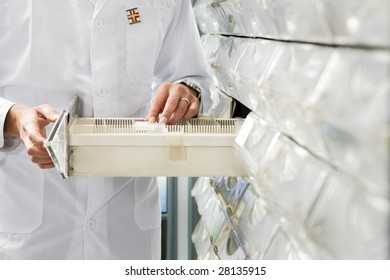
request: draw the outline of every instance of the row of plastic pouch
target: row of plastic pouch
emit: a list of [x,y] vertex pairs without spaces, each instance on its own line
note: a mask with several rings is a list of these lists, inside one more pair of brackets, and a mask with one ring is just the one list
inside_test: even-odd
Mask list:
[[[325,254],[320,249],[315,247],[313,242],[303,229],[303,225],[291,219],[288,220],[281,215],[277,205],[272,205],[272,199],[267,196],[267,189],[253,188],[245,181],[246,187],[242,187],[240,192],[238,203],[223,204],[226,219],[215,236],[211,236],[208,229],[209,219],[215,222],[217,221],[209,217],[202,216],[192,236],[193,241],[198,254],[198,259],[223,259],[227,260],[252,259],[315,259],[324,258]],[[220,200],[226,201],[227,200],[231,201],[232,193],[237,193],[233,191],[228,192],[222,191],[238,185],[234,182],[242,179],[222,177],[215,180],[213,184],[215,189],[219,195]]]
[[[220,177],[218,178],[199,178],[192,192],[200,208],[201,219],[192,235],[192,240],[197,251],[199,259],[229,259],[233,260],[246,259],[271,259],[276,258],[301,259],[314,258],[318,255],[314,249],[309,250],[311,242],[308,238],[302,240],[302,232],[297,239],[297,225],[287,227],[285,222],[280,224],[283,219],[279,217],[274,207],[274,214],[270,214],[268,205],[270,200],[266,201],[263,196],[267,193],[265,189],[262,197],[257,190],[252,188],[249,179],[230,177]],[[212,216],[210,211],[212,204],[221,207]],[[214,189],[217,197],[205,190]],[[203,209],[204,202],[203,196],[208,196],[207,202]],[[221,210],[224,214],[224,220],[219,214]],[[274,251],[282,249],[282,251]]]
[[[333,172],[327,178],[325,186],[321,188],[321,195],[317,196],[309,214],[302,218],[299,210],[289,209],[282,207],[286,201],[275,195],[274,189],[278,189],[278,185],[270,185],[269,182],[260,185],[261,180],[255,180],[256,188],[249,188],[241,195],[235,197],[241,197],[238,204],[234,203],[230,204],[223,203],[223,209],[233,209],[226,212],[223,220],[203,214],[202,218],[193,234],[192,238],[200,259],[308,259],[339,258],[386,258],[388,242],[386,217],[389,213],[388,201],[372,194],[362,193],[350,179],[337,173]],[[236,178],[228,178],[224,177],[208,184],[208,188],[218,185],[219,189],[234,189]],[[217,224],[218,229],[210,235],[209,227],[211,223]],[[219,196],[224,200],[231,200],[232,195],[220,190],[225,195]],[[212,200],[217,203],[217,197],[211,196]],[[202,182],[210,182],[208,178]]]
[[240,246],[235,233],[230,226],[226,223],[219,233],[217,238],[214,240],[208,236],[208,232],[206,228],[206,220],[202,217],[198,223],[192,235],[192,240],[199,259],[206,260],[216,260],[220,259],[227,260],[241,260],[246,259],[246,254]]
[[[334,0],[303,0],[298,1],[282,0],[274,0],[273,12],[279,33],[280,39],[314,42],[344,45],[364,45],[376,47],[390,47],[390,39],[387,35],[390,30],[390,2],[386,0],[346,0],[342,1]],[[242,16],[247,12],[242,11]],[[249,0],[242,0],[245,2]]]
[[386,0],[363,0],[359,1],[351,0],[346,1],[328,0],[304,0],[298,1],[282,0],[197,0],[195,7],[195,13],[200,30],[204,33],[221,33],[229,35],[236,35],[254,37],[263,37],[275,39],[331,44],[362,45],[384,47],[390,47],[389,29],[390,23],[390,3]]
[[389,116],[388,103],[390,91],[389,67],[390,61],[390,53],[382,51],[366,51],[362,50],[322,47],[303,44],[285,44],[263,40],[258,40],[206,35],[202,37],[206,56],[211,66],[215,83],[222,91],[238,100],[270,123],[277,129],[293,137],[299,142],[309,147],[313,152],[353,174],[359,174],[366,182],[382,192],[387,180],[386,176],[388,145],[388,120]]
[[310,97],[306,99],[304,105],[312,117],[311,126],[316,127],[323,139],[329,159],[339,166],[347,167],[347,171],[357,176],[378,191],[389,196],[387,174],[389,148],[388,144],[389,138],[389,109],[390,87],[390,52],[375,51],[349,50],[345,49],[333,52],[319,80]]
[[211,240],[215,240],[219,234],[223,226],[226,222],[226,218],[217,195],[214,190],[214,187],[211,185],[210,178],[206,177],[200,177],[197,181],[192,191],[192,196],[194,197],[198,207],[198,211],[201,216],[204,217],[205,225],[206,228]]
[[239,177],[218,177],[213,180],[212,183],[222,205],[226,211],[227,225],[223,229],[215,243],[216,253],[217,251],[220,259],[244,259],[248,258],[248,254],[246,250],[245,241],[240,233],[238,225],[242,214],[247,204],[245,201],[254,199],[253,198],[250,191],[250,184],[247,179]]
[[213,186],[216,193],[223,204],[223,208],[228,209],[228,214],[231,215],[236,211],[242,199],[242,198],[249,186],[249,183],[245,179],[238,177],[219,177],[214,179],[211,179],[211,183]]
[[313,119],[318,122],[329,121],[352,133],[357,129],[356,135],[361,136],[363,131],[369,130],[370,134],[379,132],[386,125],[388,114],[388,102],[390,87],[390,52],[382,51],[371,51],[355,49],[323,47],[312,45],[292,43],[286,44],[272,41],[205,35],[201,37],[206,57],[211,67],[215,85],[227,94],[237,99],[269,121],[286,130],[293,130],[297,124],[285,121],[287,118],[292,120]]
[[273,130],[262,120],[251,113],[246,119],[236,139],[236,143],[235,147],[245,163],[248,165],[248,170],[253,177],[256,178],[258,185],[264,186],[271,191],[272,195],[277,202],[280,208],[285,212],[294,213],[297,219],[304,220],[309,214],[322,189],[331,170],[330,166],[322,162],[289,138],[280,133]]
[[362,0],[358,1],[352,0],[347,1],[329,0],[322,0],[323,7],[325,11],[325,15],[331,29],[335,43],[342,44],[364,44],[374,46],[390,46],[390,37],[385,34],[389,34],[390,28],[390,2],[387,0]]
[[220,258],[227,259],[232,259],[233,257],[237,259],[254,259],[259,256],[263,248],[267,248],[273,242],[272,238],[278,230],[278,226],[268,213],[266,209],[267,204],[251,186],[248,179],[229,177],[216,178],[214,182],[216,192],[220,198],[224,203],[227,210],[228,218],[229,223],[222,232],[220,237],[216,243],[216,249],[219,253]]
[[[202,216],[206,216],[211,208],[213,214],[211,217],[216,217],[217,209],[229,209],[230,212],[226,215],[231,215],[237,208],[244,194],[249,186],[249,183],[244,178],[238,177],[218,177],[214,178],[206,177],[202,177],[197,180],[190,194],[194,197],[198,207],[199,213]],[[214,201],[220,201],[216,205]]]
[[243,249],[242,242],[239,236],[237,235],[236,222],[232,221],[231,216],[235,213],[248,186],[243,178],[227,177],[211,178],[203,177],[198,179],[192,191],[192,195],[197,203],[200,214],[202,218],[192,236],[199,258],[211,258],[215,257],[225,259],[245,259],[246,255]]
[[[204,178],[198,180],[195,185],[192,191],[192,196],[194,196],[197,203],[198,207],[200,207],[199,212],[201,216],[206,216],[208,209],[214,209],[213,215],[215,215],[218,207],[209,202],[210,198],[214,201],[217,195],[218,201],[218,205],[222,211],[227,211],[224,215],[229,217],[235,212],[239,205],[243,196],[248,188],[249,184],[244,178],[238,177],[224,177],[208,178],[204,177]],[[206,203],[203,201],[207,201]]]
[[[236,140],[237,151],[247,164],[253,188],[261,193],[272,212],[279,213],[280,218],[278,224],[294,243],[300,245],[293,248],[301,248],[300,257],[321,258],[352,259],[357,258],[382,259],[388,257],[389,243],[388,228],[390,219],[390,203],[387,197],[372,192],[359,182],[348,175],[337,170],[325,164],[287,137],[271,129],[262,120],[251,114],[246,119]],[[244,232],[250,232],[246,229],[250,224],[250,219],[244,219],[242,214],[238,228]],[[266,213],[260,202],[257,213]],[[256,234],[268,226],[263,226],[252,233]]]
[[267,197],[263,198],[257,193],[260,188],[264,196],[268,191],[258,184],[246,192],[241,203],[240,211],[233,214],[231,218],[234,222],[234,227],[225,222],[214,240],[210,237],[206,227],[207,223],[203,217],[197,226],[192,236],[199,259],[341,259],[388,259],[389,241],[388,232],[390,207],[387,200],[371,194],[361,193],[356,184],[347,177],[335,172],[328,179],[309,216],[304,220],[295,220],[293,212],[278,212],[278,205],[269,205],[273,198]]
[[326,259],[330,257],[323,248],[319,248],[311,238],[310,233],[306,229],[304,224],[300,221],[293,217],[295,213],[293,211],[287,212],[280,211],[279,204],[274,201],[269,190],[259,186],[255,181],[252,189],[250,190],[254,193],[258,192],[263,195],[253,194],[253,199],[249,201],[244,200],[243,203],[247,203],[243,209],[243,213],[241,213],[237,228],[244,242],[244,247],[248,253],[248,259]]
[[193,188],[191,193],[197,204],[199,213],[204,219],[206,228],[212,242],[215,241],[226,226],[227,223],[230,228],[235,228],[235,224],[230,219],[234,212],[235,213],[241,201],[241,200],[249,185],[243,178],[227,177],[210,178],[208,177],[200,177],[197,181]]
[[382,196],[370,193],[365,190],[360,186],[358,181],[352,179],[344,174],[334,172],[328,179],[325,186],[305,224],[310,231],[313,239],[317,242],[319,246],[326,248],[331,256],[338,259],[389,259],[390,245],[389,227],[390,225],[390,203],[388,199]]

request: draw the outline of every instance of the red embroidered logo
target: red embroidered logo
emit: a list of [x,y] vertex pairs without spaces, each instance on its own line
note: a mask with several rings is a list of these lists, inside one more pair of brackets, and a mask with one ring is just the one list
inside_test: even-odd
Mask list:
[[128,21],[130,25],[138,23],[142,22],[141,21],[139,13],[138,8],[131,8],[133,9],[126,10]]

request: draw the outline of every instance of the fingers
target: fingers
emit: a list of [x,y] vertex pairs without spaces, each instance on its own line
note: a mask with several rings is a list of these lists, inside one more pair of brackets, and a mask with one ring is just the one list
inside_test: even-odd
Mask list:
[[45,169],[51,168],[55,166],[54,165],[47,151],[35,146],[30,146],[32,147],[27,148],[27,152],[30,157],[31,161],[39,166],[40,168]]
[[46,131],[45,126],[51,122],[54,122],[58,116],[58,114],[50,105],[41,105],[34,108],[31,108],[24,106],[15,107],[14,116],[12,119],[14,123],[13,127],[17,127],[18,132],[17,134],[23,143],[28,154],[32,162],[38,165],[39,167],[44,169],[54,167],[54,165],[47,151],[44,146],[44,143],[46,135]]
[[200,107],[199,101],[197,98],[196,101],[191,103],[190,104],[187,109],[185,116],[184,114],[184,119],[188,120],[197,115],[199,111],[199,105]]
[[[38,165],[42,169],[46,169],[55,167],[47,151],[44,147],[44,143],[46,136],[46,131],[45,126],[51,122],[55,122],[59,115],[57,111],[49,105],[46,104],[35,107],[35,109],[38,113],[38,125],[31,129],[31,133],[29,134],[29,138],[33,144],[33,148],[31,148],[28,152],[32,162]],[[34,124],[33,122],[29,124]]]
[[45,138],[37,131],[34,130],[29,132],[29,128],[26,128],[26,132],[21,135],[21,139],[32,162],[36,164],[41,168],[49,168],[54,166],[50,157],[47,151],[43,145]]
[[158,116],[162,111],[168,98],[169,92],[168,85],[166,84],[162,84],[157,91],[156,95],[155,96],[152,101],[151,108],[149,112],[146,117],[146,118],[149,122],[154,123],[158,120]]
[[171,121],[172,115],[175,111],[176,117],[173,119],[177,119],[176,120],[180,118],[179,114],[186,110],[186,105],[184,102],[184,107],[178,105],[183,105],[183,102],[180,102],[180,95],[176,93],[175,94],[171,94],[168,98],[165,104],[164,109],[161,114],[161,118],[160,118],[159,122],[167,124],[172,124],[173,122]]
[[46,159],[41,158],[31,157],[31,161],[36,164],[42,169],[46,169],[53,168],[54,166],[54,164],[50,158]]
[[172,124],[176,123],[181,119],[182,119],[184,115],[185,115],[188,108],[189,104],[187,101],[179,99],[179,100],[176,106],[177,106],[175,110],[172,113],[169,119],[169,121],[167,121],[167,123]]
[[31,120],[31,122],[28,122],[24,124],[24,130],[21,134],[21,136],[22,140],[28,138],[28,141],[35,146],[43,148],[43,144],[45,140],[45,139],[41,133],[42,128],[37,120]]
[[50,122],[55,122],[57,119],[59,115],[57,111],[49,105],[46,104],[35,107],[35,109],[42,117]]
[[156,94],[155,98],[153,99],[151,109],[148,114],[146,118],[149,122],[156,122],[160,113],[161,113],[161,117],[159,120],[160,123],[170,124],[174,124],[183,119],[190,119],[198,113],[199,107],[199,102],[198,98],[194,95],[190,89],[184,85],[180,84],[175,84],[163,83],[160,87]]
[[43,144],[45,140],[46,136],[46,131],[45,126],[52,122],[55,122],[58,117],[57,111],[49,105],[45,104],[44,105],[40,105],[34,108],[32,114],[36,114],[29,119],[24,119],[24,129],[31,142],[36,146],[40,148],[44,149]]

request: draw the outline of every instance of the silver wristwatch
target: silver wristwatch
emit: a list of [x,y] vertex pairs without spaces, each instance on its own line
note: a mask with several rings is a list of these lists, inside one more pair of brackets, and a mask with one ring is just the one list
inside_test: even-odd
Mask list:
[[201,90],[199,86],[193,82],[185,79],[184,80],[180,80],[175,82],[175,83],[182,84],[186,86],[192,90],[196,93],[197,98],[200,98],[201,94]]

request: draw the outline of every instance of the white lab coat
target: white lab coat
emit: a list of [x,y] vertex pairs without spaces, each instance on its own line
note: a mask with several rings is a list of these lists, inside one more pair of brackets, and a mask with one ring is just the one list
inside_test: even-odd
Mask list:
[[[0,259],[160,259],[160,214],[158,192],[154,179],[148,178],[74,178],[62,180],[56,170],[42,170],[32,163],[22,145],[10,152],[5,151],[3,131],[4,119],[8,110],[14,102],[29,105],[50,104],[61,111],[75,93],[81,98],[80,116],[105,116],[118,117],[145,116],[153,93],[161,82],[168,81],[172,82],[184,78],[193,79],[206,93],[209,81],[190,3],[186,0],[0,0],[0,148],[0,207]],[[137,7],[141,23],[130,24],[125,11]],[[207,105],[209,98],[204,94],[203,99]]]

